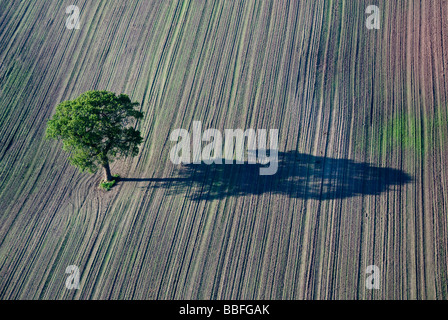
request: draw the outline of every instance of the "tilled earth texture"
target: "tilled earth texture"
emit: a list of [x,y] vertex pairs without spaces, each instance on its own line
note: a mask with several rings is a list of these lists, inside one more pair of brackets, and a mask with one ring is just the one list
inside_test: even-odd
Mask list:
[[[25,0],[0,0],[0,299],[447,299],[448,124],[448,1],[311,0],[293,1],[141,1],[135,0],[75,1],[79,9],[79,29],[67,27],[69,1]],[[123,178],[108,192],[98,189],[102,174],[83,173],[71,165],[59,142],[44,139],[47,122],[60,102],[74,99],[89,90],[104,90],[128,94],[146,116],[135,125],[145,138],[138,156],[113,162],[111,170]],[[210,165],[205,164],[175,165],[170,159],[170,133],[177,128],[192,129],[193,121],[201,121],[203,129],[278,129],[278,173],[261,176],[256,166],[248,164]],[[67,289],[68,265],[79,268],[79,290]],[[379,29],[367,27],[369,4],[379,7]],[[376,281],[377,289],[368,287]]]

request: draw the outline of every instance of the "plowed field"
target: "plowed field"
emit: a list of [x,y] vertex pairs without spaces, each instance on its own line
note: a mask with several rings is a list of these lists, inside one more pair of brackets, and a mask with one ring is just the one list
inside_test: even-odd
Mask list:
[[[448,2],[440,0],[404,1],[323,0],[281,1],[140,1],[136,0],[74,1],[80,10],[80,30],[66,28],[68,1],[44,0],[27,1],[1,0],[0,13],[0,299],[447,299],[448,229]],[[46,124],[58,104],[93,89],[125,93],[140,104],[145,116],[137,125],[145,139],[138,157],[114,162],[110,168],[124,178],[107,193],[97,188],[102,175],[82,173],[70,165],[61,143],[44,139]],[[170,133],[179,127],[191,130],[193,121],[201,121],[203,128],[279,129],[279,169],[274,176],[261,176],[249,165],[174,165],[170,160]],[[372,3],[380,8],[380,30],[366,28],[366,7]],[[78,265],[80,272],[80,290],[68,290],[65,286],[68,265]],[[375,265],[380,269],[380,289],[366,289],[366,266]]]

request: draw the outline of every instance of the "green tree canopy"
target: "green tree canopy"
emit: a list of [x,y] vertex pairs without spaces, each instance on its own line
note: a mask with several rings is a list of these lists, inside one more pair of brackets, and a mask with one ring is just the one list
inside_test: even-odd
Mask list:
[[135,110],[139,103],[131,101],[127,95],[123,94],[118,95],[107,91],[88,91],[74,100],[61,102],[56,108],[56,112],[48,122],[46,133],[46,138],[63,140],[63,149],[70,152],[70,162],[83,171],[87,170],[92,173],[96,172],[101,165],[104,172],[104,178],[107,182],[112,180],[109,164],[119,157],[136,156],[139,151],[138,147],[143,140],[139,132],[131,125],[137,120],[143,117],[142,112]]

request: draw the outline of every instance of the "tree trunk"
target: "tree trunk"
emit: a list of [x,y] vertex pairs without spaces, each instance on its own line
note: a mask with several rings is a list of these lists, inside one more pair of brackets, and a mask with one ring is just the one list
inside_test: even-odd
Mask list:
[[104,180],[105,179],[107,181],[112,181],[113,178],[110,171],[109,162],[105,162],[103,165]]

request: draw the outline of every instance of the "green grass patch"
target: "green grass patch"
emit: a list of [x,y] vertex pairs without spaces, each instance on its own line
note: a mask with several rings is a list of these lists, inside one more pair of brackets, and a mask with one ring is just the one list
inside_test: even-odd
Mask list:
[[448,116],[431,117],[425,116],[416,116],[413,114],[402,113],[385,121],[384,125],[375,128],[369,141],[365,132],[360,132],[356,139],[355,150],[361,152],[365,148],[372,144],[375,152],[382,154],[387,154],[388,150],[400,149],[409,151],[423,156],[433,148],[439,149],[444,147],[448,141],[446,132],[443,128],[448,126]]
[[389,120],[386,126],[386,131],[387,143],[396,146],[402,146],[406,149],[409,149],[419,153],[424,153],[424,148],[423,140],[424,138],[423,125],[427,123],[427,119],[424,119],[423,122],[419,119],[412,115],[401,115],[391,120]]
[[115,184],[119,179],[121,177],[117,174],[113,175],[114,179],[111,181],[101,181],[99,187],[104,190],[107,191],[109,191]]

